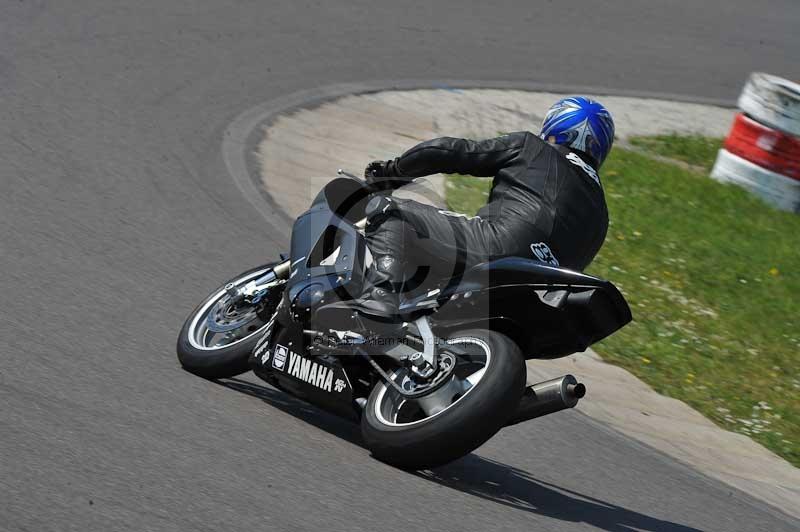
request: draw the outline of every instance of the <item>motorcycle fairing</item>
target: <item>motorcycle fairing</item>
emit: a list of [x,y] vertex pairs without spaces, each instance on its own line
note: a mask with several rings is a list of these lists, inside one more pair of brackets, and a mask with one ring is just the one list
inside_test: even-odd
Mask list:
[[[288,329],[278,334],[276,338],[270,340],[268,349],[264,350],[262,356],[251,360],[251,368],[257,376],[294,396],[321,407],[335,414],[355,420],[358,414],[354,401],[354,392],[350,374],[359,374],[346,368],[343,360],[334,356],[309,356],[305,349],[297,349],[297,346],[304,346],[304,339],[301,329]],[[275,356],[282,352],[280,360]]]
[[[437,326],[445,329],[459,327],[469,323],[488,323],[516,339],[527,358],[555,358],[581,351],[608,336],[632,320],[629,307],[619,290],[610,282],[578,272],[550,266],[534,260],[516,257],[510,257],[480,264],[465,273],[460,281],[436,295],[436,312],[431,318]],[[402,307],[407,312],[417,305],[421,312],[432,310],[431,298],[424,295]]]
[[291,270],[284,297],[289,308],[293,309],[292,315],[311,310],[323,302],[331,302],[349,299],[358,294],[362,286],[365,268],[366,248],[365,239],[349,221],[330,210],[326,204],[316,204],[313,208],[299,217],[294,224],[291,243]]

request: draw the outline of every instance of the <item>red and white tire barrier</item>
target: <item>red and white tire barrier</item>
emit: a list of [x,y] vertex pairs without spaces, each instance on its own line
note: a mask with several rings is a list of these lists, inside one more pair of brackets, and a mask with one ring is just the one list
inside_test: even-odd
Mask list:
[[711,177],[719,181],[733,183],[743,187],[780,209],[795,212],[800,212],[800,180],[790,178],[763,168],[722,148],[718,153]]
[[761,73],[753,73],[744,88],[738,103],[743,113],[736,116],[734,123],[712,170],[711,177],[720,181],[738,184],[781,209],[800,213],[800,85],[780,78]]
[[773,128],[800,137],[800,85],[781,78],[763,73],[752,73],[744,87],[738,101],[738,107],[745,113],[759,122]]
[[800,138],[763,125],[744,114],[737,114],[733,126],[724,143],[724,147],[727,151],[770,171],[795,179],[800,179]]

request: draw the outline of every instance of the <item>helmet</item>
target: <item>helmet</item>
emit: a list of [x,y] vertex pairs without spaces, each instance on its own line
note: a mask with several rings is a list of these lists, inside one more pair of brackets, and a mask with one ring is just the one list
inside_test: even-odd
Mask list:
[[540,135],[544,140],[555,136],[555,143],[583,152],[594,159],[598,167],[602,164],[612,146],[614,135],[614,123],[610,113],[603,105],[586,97],[577,96],[564,98],[556,102],[548,111],[544,119]]

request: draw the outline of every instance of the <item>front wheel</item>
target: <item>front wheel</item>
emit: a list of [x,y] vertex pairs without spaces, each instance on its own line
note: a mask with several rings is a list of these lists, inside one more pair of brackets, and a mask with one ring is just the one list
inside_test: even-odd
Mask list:
[[[281,296],[281,281],[264,279],[277,262],[249,270],[236,277],[213,292],[189,315],[179,334],[177,345],[177,357],[185,370],[205,378],[225,378],[238,375],[249,370],[248,357],[264,332]],[[255,280],[259,282],[258,288],[264,287],[261,293],[252,294]]]
[[[495,331],[483,330],[465,330],[455,334],[446,342],[456,347],[455,367],[449,382],[427,396],[408,400],[393,387],[382,381],[373,389],[363,412],[361,426],[364,440],[374,457],[393,465],[407,469],[423,469],[442,465],[461,457],[476,449],[500,430],[518,405],[524,390],[526,375],[524,360],[518,347],[511,339]],[[401,369],[390,376],[401,388],[407,385],[407,374]]]

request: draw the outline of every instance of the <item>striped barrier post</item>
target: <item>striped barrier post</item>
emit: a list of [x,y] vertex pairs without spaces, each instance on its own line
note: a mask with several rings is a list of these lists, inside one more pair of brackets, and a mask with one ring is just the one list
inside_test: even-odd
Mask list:
[[800,85],[778,77],[754,72],[747,81],[738,101],[738,106],[742,112],[737,115],[711,172],[711,177],[720,181],[734,183],[745,188],[780,209],[800,213]]

